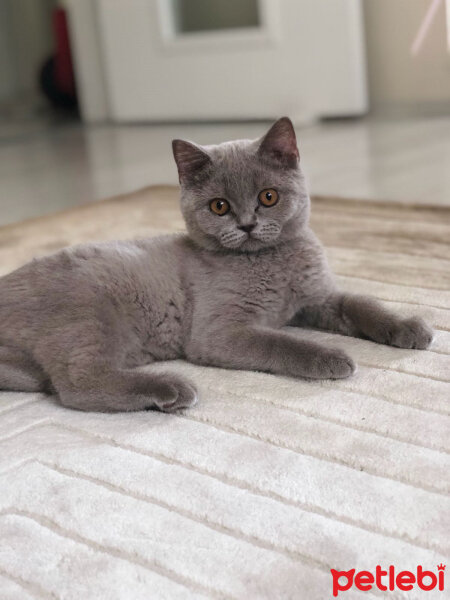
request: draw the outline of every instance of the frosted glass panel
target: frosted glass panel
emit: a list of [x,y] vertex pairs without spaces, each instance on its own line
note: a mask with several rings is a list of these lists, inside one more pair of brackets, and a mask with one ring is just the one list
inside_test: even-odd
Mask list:
[[223,30],[241,28],[256,27],[260,27],[258,0],[172,0],[172,6],[176,33],[190,33],[202,31]]

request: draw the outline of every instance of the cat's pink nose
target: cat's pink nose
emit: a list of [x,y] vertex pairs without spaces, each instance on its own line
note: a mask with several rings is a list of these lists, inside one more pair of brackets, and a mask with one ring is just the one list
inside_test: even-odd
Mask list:
[[239,229],[247,233],[249,233],[255,228],[255,224],[247,224],[249,225],[244,225],[238,226],[238,230]]

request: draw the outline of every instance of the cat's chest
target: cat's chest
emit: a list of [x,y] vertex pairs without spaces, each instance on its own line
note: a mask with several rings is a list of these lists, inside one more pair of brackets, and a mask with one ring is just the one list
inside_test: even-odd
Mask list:
[[269,324],[279,324],[291,318],[297,310],[300,298],[310,297],[312,276],[315,266],[301,259],[295,251],[275,251],[258,254],[235,256],[210,264],[205,272],[204,289],[208,298],[208,304],[212,303],[214,307],[219,306],[229,317],[238,319],[242,316],[256,317]]
[[290,268],[285,265],[274,257],[255,258],[252,256],[240,260],[238,265],[233,270],[233,275],[229,274],[231,278],[237,274],[235,278],[236,286],[236,292],[242,296],[254,301],[258,300],[261,304],[269,304],[282,301],[288,289],[291,278]]

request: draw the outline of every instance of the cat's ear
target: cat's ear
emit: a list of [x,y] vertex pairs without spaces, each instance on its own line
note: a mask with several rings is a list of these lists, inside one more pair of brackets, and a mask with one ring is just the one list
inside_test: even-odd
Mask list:
[[198,146],[190,142],[178,139],[174,139],[172,143],[173,154],[177,165],[180,182],[183,181],[195,178],[205,167],[211,163],[211,160],[208,154]]
[[297,167],[299,160],[299,152],[297,146],[296,136],[292,122],[288,117],[282,117],[274,123],[274,124],[262,139],[258,149],[259,154],[275,161],[289,168],[293,168]]

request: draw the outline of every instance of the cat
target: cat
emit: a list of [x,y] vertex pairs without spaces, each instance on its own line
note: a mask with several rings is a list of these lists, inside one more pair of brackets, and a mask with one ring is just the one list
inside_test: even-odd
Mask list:
[[194,405],[198,395],[193,384],[175,372],[154,372],[135,368],[156,361],[182,358],[195,364],[237,369],[256,370],[293,377],[318,379],[351,377],[356,364],[343,350],[302,339],[301,330],[282,329],[283,325],[315,327],[404,348],[426,349],[434,333],[420,318],[398,318],[373,299],[341,292],[336,286],[321,245],[308,226],[310,202],[300,164],[295,133],[291,121],[286,117],[279,119],[260,140],[240,140],[204,147],[182,140],[172,141],[181,187],[181,207],[188,233],[139,240],[75,246],[33,261],[0,279],[0,389],[55,392],[63,406],[92,411],[131,411],[153,408],[170,412]]

